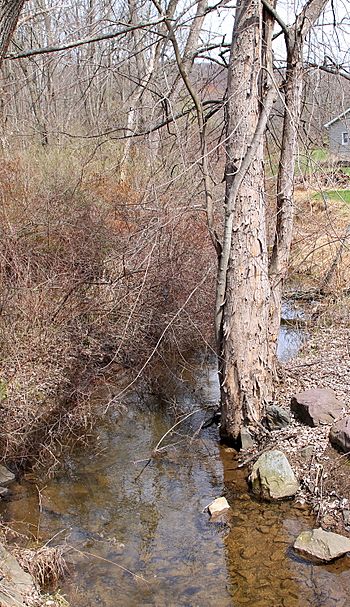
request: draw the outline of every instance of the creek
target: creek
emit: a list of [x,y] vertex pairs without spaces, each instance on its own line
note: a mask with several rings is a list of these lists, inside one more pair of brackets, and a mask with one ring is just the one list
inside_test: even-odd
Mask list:
[[[209,416],[207,409],[219,399],[215,361],[203,362],[187,370],[172,384],[173,407],[180,403],[183,411],[197,410],[167,441],[176,444],[144,467],[154,446],[175,421],[168,406],[154,400],[145,404],[134,394],[121,412],[112,411],[96,421],[94,448],[80,450],[67,454],[60,473],[38,490],[35,482],[23,481],[13,487],[11,501],[1,504],[2,516],[20,531],[30,532],[43,543],[53,537],[52,544],[66,544],[71,573],[61,588],[73,607],[319,607],[348,607],[350,603],[350,578],[346,559],[330,565],[315,566],[297,557],[290,548],[298,533],[313,526],[315,520],[292,502],[272,504],[258,502],[248,492],[244,469],[238,469],[233,450],[219,445],[217,429],[212,426],[196,434],[201,422]],[[205,508],[214,498],[225,494],[232,508],[227,524],[211,522]]]

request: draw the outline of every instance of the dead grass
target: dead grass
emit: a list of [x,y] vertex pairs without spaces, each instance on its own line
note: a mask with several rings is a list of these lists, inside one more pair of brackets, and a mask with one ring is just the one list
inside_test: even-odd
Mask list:
[[43,590],[49,590],[53,591],[57,590],[59,584],[67,574],[68,570],[63,554],[63,547],[53,547],[45,546],[36,550],[18,548],[15,549],[15,555],[22,568],[31,575],[38,587]]
[[294,236],[291,257],[289,278],[292,284],[298,283],[298,288],[312,289],[316,290],[322,289],[328,294],[337,294],[349,288],[350,282],[350,244],[348,236],[344,241],[350,221],[350,206],[340,201],[330,201],[325,204],[323,200],[315,199],[315,191],[299,189],[296,193],[296,210]]

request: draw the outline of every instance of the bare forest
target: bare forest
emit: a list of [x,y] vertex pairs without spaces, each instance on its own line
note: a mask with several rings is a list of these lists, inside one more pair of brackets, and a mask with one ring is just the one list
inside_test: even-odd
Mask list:
[[[60,585],[73,606],[256,607],[347,607],[350,593],[348,566],[333,568],[333,559],[350,553],[349,449],[350,223],[350,12],[347,0],[0,0],[0,605],[68,606]],[[318,553],[328,531],[342,532],[325,555]],[[326,570],[304,564],[305,555],[329,563]],[[273,477],[267,484],[262,466],[271,458]],[[304,543],[307,532],[316,555]]]
[[323,124],[350,107],[349,55],[346,40],[350,16],[341,2],[328,6],[326,0],[310,0],[293,12],[288,5],[249,0],[238,3],[181,2],[89,0],[72,1],[31,0],[24,2],[0,2],[1,48],[0,114],[1,254],[1,453],[4,458],[24,467],[49,454],[54,460],[67,437],[91,423],[88,400],[91,383],[111,372],[128,369],[133,387],[140,382],[156,391],[160,364],[173,365],[202,348],[218,355],[222,410],[222,437],[238,442],[243,424],[258,429],[266,404],[272,400],[278,371],[275,358],[283,292],[295,283],[300,290],[340,292],[348,288],[344,234],[347,221],[339,200],[335,227],[333,211],[323,213],[321,193],[338,176],[338,167],[327,155],[327,136]]

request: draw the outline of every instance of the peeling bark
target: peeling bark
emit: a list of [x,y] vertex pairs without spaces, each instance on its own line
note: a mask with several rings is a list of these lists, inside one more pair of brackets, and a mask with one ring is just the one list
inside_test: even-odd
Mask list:
[[220,359],[219,370],[221,389],[222,420],[221,435],[227,439],[237,441],[243,424],[258,424],[261,417],[264,405],[271,395],[272,383],[268,357],[268,325],[270,289],[268,277],[268,263],[265,218],[264,173],[263,158],[263,136],[274,95],[271,84],[266,81],[265,63],[266,47],[271,51],[271,39],[272,27],[267,27],[268,37],[263,37],[263,5],[253,0],[241,1],[237,10],[230,59],[227,99],[227,158],[225,175],[226,185],[225,208],[225,232],[218,276],[217,323],[217,333]]
[[13,33],[16,27],[19,16],[25,0],[0,0],[0,67],[7,51]]

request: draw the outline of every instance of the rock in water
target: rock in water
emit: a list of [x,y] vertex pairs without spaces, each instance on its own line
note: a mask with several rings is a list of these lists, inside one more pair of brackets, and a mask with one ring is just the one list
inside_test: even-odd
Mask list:
[[4,466],[0,464],[0,486],[5,487],[9,484],[15,480],[15,475]]
[[270,405],[266,407],[266,412],[265,421],[266,425],[269,430],[274,430],[283,428],[287,426],[291,423],[291,417],[290,412],[277,405]]
[[271,450],[261,455],[255,463],[253,467],[252,472],[249,479],[254,493],[264,499],[271,500],[275,500],[294,496],[299,487],[297,480],[287,458],[283,452],[276,450]]
[[311,389],[303,392],[299,393],[292,397],[291,402],[291,408],[296,417],[303,423],[312,427],[328,424],[333,424],[342,414],[344,404],[338,400],[334,391],[330,389]]
[[348,552],[350,552],[350,539],[341,535],[331,532],[325,531],[321,528],[301,532],[294,544],[294,549],[302,555],[318,561],[326,562],[331,561],[342,556]]
[[230,508],[230,507],[225,497],[221,497],[216,499],[207,507],[211,516],[217,515],[222,513]]
[[343,451],[346,453],[350,451],[350,416],[348,416],[334,424],[330,430],[329,439],[331,443],[334,447]]

